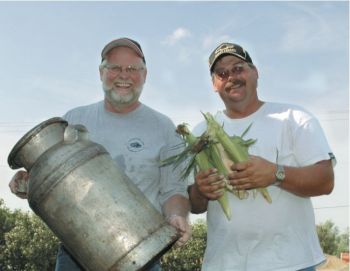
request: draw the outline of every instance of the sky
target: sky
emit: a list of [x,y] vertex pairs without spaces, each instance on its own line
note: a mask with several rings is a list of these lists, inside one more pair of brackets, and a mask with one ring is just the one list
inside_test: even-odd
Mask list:
[[[202,119],[201,111],[214,113],[223,108],[223,103],[212,89],[208,68],[208,58],[212,50],[222,42],[226,41],[240,44],[248,51],[259,71],[258,93],[261,100],[297,104],[312,112],[319,120],[338,162],[335,168],[335,187],[331,195],[312,198],[317,225],[331,219],[340,230],[345,230],[349,222],[349,117],[349,3],[345,1],[256,1],[190,2],[186,1],[166,2],[157,1],[127,2],[0,2],[0,117],[0,196],[8,208],[29,211],[28,202],[17,198],[9,192],[8,183],[15,172],[7,165],[7,158],[12,148],[23,135],[37,124],[52,117],[61,116],[69,109],[101,100],[103,96],[98,70],[101,49],[111,40],[121,37],[127,37],[137,40],[141,45],[146,58],[148,75],[141,98],[142,102],[167,115],[177,124],[186,122],[192,127]],[[192,215],[191,221],[204,217]]]

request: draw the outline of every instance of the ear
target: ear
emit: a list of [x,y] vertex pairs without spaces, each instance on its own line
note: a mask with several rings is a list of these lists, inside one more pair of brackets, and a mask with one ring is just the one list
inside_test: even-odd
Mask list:
[[147,68],[145,68],[144,73],[144,84],[146,82],[147,74]]
[[103,73],[103,68],[99,67],[100,80],[102,81]]
[[214,92],[218,92],[217,86],[216,85],[214,76],[211,77],[212,84],[212,88]]
[[259,77],[259,73],[256,67],[255,69],[257,77],[258,79]]
[[252,67],[256,73],[257,78],[259,78],[259,74],[258,70],[254,64],[253,67]]

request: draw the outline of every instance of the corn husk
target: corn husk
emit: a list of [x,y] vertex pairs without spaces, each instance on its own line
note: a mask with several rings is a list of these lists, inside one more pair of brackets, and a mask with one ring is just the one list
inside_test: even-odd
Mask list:
[[[182,178],[187,178],[193,171],[204,170],[211,168],[216,168],[219,174],[223,174],[225,185],[222,196],[218,200],[227,219],[230,220],[232,216],[229,204],[228,191],[240,199],[246,199],[250,194],[244,190],[237,190],[232,187],[226,179],[231,170],[232,163],[235,163],[247,161],[249,158],[248,148],[257,141],[252,139],[244,140],[243,138],[251,127],[251,125],[247,128],[241,136],[230,136],[225,132],[223,128],[209,112],[204,114],[207,124],[207,129],[201,136],[197,137],[190,132],[186,124],[181,124],[177,126],[177,131],[183,138],[185,142],[185,149],[179,154],[162,161],[162,165],[167,165],[172,164],[176,167],[183,163],[187,163],[182,173]],[[266,188],[258,188],[257,190],[269,203],[273,202]],[[255,195],[255,190],[253,190]]]
[[[252,124],[250,124],[240,137],[236,136],[230,137],[224,130],[222,126],[218,124],[214,117],[209,113],[204,114],[207,124],[207,129],[212,136],[211,137],[216,139],[223,147],[229,158],[235,163],[247,161],[249,158],[248,147],[253,144],[257,141],[252,139],[247,140],[243,140],[243,138],[250,128]],[[271,203],[272,200],[266,188],[257,188],[258,192],[260,192],[267,202]],[[247,198],[247,192],[242,190],[237,191],[239,199]]]

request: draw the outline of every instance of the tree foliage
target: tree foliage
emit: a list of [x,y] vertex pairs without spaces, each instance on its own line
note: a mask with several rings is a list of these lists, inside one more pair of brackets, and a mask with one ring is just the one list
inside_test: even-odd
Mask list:
[[323,249],[324,253],[328,254],[332,254],[336,251],[337,245],[337,240],[338,230],[331,221],[326,221],[326,222],[318,226],[317,227],[317,232],[322,249]]
[[317,233],[319,238],[320,244],[322,248],[324,253],[331,255],[339,256],[341,252],[348,252],[349,250],[349,230],[345,233],[340,234],[338,229],[334,224],[332,221],[328,220],[327,221],[318,225],[317,226]]
[[203,220],[199,220],[198,222],[192,225],[192,237],[190,241],[186,243],[183,247],[179,248],[173,248],[163,255],[161,262],[162,270],[167,271],[181,270],[182,271],[197,271],[201,270],[201,266],[203,258],[205,248],[206,244],[206,238],[207,228],[205,223]]
[[[11,211],[4,205],[4,201],[0,198],[0,271],[53,271],[59,241],[43,222],[35,214],[23,212],[19,210]],[[199,271],[201,266],[206,245],[206,237],[207,229],[205,221],[199,219],[192,227],[193,234],[191,240],[184,246],[180,248],[171,248],[161,259],[161,266],[164,271]],[[317,231],[321,246],[325,254],[335,255],[339,257],[340,252],[349,252],[349,230],[340,234],[338,229],[331,220],[317,226]]]
[[348,228],[346,233],[343,233],[338,236],[338,248],[335,255],[340,256],[340,253],[345,252],[349,252],[349,230]]
[[21,271],[54,270],[56,254],[58,247],[58,240],[48,228],[35,214],[27,213],[17,210],[13,212],[9,211],[4,205],[3,200],[0,200],[0,225],[5,225],[1,227],[0,238],[0,270],[7,271]]

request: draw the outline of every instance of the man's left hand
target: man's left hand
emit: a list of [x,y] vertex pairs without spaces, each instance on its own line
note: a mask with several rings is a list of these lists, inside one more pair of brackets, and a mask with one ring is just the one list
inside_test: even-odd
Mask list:
[[168,219],[167,217],[167,221],[178,230],[181,235],[181,237],[179,238],[175,244],[175,247],[180,247],[184,245],[190,238],[192,234],[192,230],[191,227],[187,221],[188,220],[184,217],[179,215],[171,215]]

